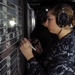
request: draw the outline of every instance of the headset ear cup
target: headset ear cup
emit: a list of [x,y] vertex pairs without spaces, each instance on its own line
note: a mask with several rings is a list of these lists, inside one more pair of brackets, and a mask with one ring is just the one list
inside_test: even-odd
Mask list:
[[65,27],[69,22],[69,18],[66,12],[64,11],[60,11],[62,12],[59,12],[57,16],[56,21],[59,27]]
[[72,24],[75,28],[75,17],[74,16],[72,20]]

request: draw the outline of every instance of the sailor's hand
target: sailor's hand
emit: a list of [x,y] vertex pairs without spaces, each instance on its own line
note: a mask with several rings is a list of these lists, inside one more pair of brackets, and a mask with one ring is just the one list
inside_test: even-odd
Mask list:
[[32,58],[33,56],[34,58],[33,52],[32,54],[32,49],[30,45],[31,45],[30,41],[28,39],[24,38],[25,39],[21,40],[20,49],[22,53],[26,58],[28,60]]
[[41,45],[39,41],[38,44],[35,46],[36,50],[37,53],[40,54],[43,52],[42,46]]

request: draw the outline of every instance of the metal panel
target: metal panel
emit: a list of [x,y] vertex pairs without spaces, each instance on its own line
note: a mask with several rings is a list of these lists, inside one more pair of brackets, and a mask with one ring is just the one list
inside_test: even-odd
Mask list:
[[[19,50],[18,46],[17,48],[17,43],[22,39],[24,34],[23,33],[22,17],[22,8],[15,4],[19,3],[17,1],[19,0],[0,0],[0,75],[22,75],[24,72],[24,66],[19,63],[23,63],[24,65],[24,58]],[[14,21],[14,25],[13,23]],[[21,59],[23,60],[20,60]]]
[[34,11],[29,5],[28,3],[27,8],[27,24],[28,28],[27,26],[28,30],[28,38],[30,38],[30,34],[35,27],[35,16]]

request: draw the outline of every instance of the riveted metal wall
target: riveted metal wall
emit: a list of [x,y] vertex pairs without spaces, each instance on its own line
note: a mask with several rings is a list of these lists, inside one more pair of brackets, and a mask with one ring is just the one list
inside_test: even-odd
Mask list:
[[23,22],[22,18],[23,20],[23,15],[22,8],[19,6],[18,1],[19,0],[0,0],[0,75],[23,75],[24,71],[24,67],[25,61],[24,61],[25,59],[21,53],[17,44],[19,44],[19,42],[24,36],[23,30],[24,26],[23,27]]

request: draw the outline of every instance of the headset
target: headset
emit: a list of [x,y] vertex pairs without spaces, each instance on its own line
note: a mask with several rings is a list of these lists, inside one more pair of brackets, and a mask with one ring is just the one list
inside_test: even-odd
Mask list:
[[73,18],[70,18],[66,11],[65,12],[64,8],[65,10],[64,5],[62,5],[60,13],[59,11],[56,17],[56,21],[59,27],[64,27],[71,24],[71,19]]

